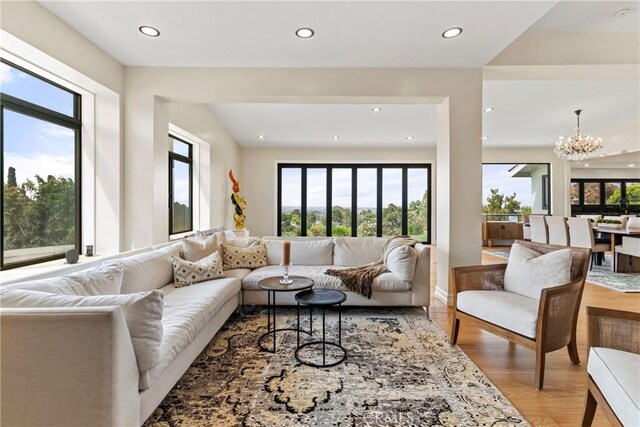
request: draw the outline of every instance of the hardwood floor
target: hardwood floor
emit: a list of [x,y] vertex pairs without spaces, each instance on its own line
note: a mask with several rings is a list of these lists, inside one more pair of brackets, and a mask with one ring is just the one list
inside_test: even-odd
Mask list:
[[[458,342],[460,347],[529,421],[534,426],[581,426],[587,383],[586,365],[587,359],[587,345],[586,306],[596,306],[640,312],[640,293],[623,293],[587,283],[583,296],[578,323],[577,339],[581,364],[576,366],[571,363],[566,349],[547,354],[544,390],[537,392],[533,386],[535,353],[461,321]],[[449,335],[451,323],[451,308],[434,298],[435,280],[432,273],[432,304],[430,310],[432,320]],[[483,264],[503,263],[507,260],[483,252]],[[593,426],[610,426],[599,409],[594,420]],[[432,253],[432,272],[436,271],[435,247]]]

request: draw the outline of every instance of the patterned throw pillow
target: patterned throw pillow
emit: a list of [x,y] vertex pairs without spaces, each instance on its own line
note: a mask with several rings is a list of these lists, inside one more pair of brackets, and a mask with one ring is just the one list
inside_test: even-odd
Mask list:
[[172,257],[172,261],[174,273],[174,286],[177,288],[209,280],[225,277],[222,267],[222,263],[217,252],[214,253],[196,262],[192,262],[181,259],[177,257]]
[[265,243],[259,243],[244,248],[227,245],[221,245],[223,257],[223,269],[227,270],[239,268],[245,268],[254,269],[260,267],[267,266],[267,255]]

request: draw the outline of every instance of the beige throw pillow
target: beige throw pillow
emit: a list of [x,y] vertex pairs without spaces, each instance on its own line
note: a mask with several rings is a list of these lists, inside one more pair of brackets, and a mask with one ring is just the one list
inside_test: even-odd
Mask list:
[[200,260],[212,254],[218,250],[218,240],[216,234],[214,234],[203,239],[191,240],[193,239],[186,239],[182,240],[182,256],[186,261],[195,262]]
[[221,245],[223,260],[223,269],[227,270],[239,268],[245,268],[254,269],[260,267],[267,266],[267,253],[265,243],[260,243],[244,248],[226,245]]
[[192,262],[181,259],[177,257],[172,257],[174,273],[174,284],[177,288],[209,280],[226,277],[223,272],[221,260],[217,252],[215,252],[196,262]]

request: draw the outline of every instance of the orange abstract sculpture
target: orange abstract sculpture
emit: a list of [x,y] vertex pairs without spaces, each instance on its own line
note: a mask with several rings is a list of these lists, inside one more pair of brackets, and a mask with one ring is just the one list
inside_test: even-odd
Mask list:
[[245,218],[244,211],[246,208],[246,203],[245,198],[238,194],[240,189],[239,183],[235,178],[231,169],[228,175],[232,183],[232,191],[231,200],[235,207],[234,218],[236,231],[243,231],[245,228]]

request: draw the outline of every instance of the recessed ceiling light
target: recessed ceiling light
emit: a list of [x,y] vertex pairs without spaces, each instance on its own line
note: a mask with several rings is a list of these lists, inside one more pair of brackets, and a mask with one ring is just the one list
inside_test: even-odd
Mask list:
[[373,107],[372,110],[373,112],[377,112],[381,111],[381,107],[375,106],[377,107]]
[[490,112],[494,110],[494,108],[492,107],[487,107],[483,109],[483,112]]
[[584,164],[585,167],[589,167],[591,165],[587,164]]
[[598,156],[602,157],[605,157],[605,154],[601,154]]
[[314,36],[314,31],[310,28],[300,28],[295,33],[297,37],[302,38],[310,38]]
[[333,140],[338,140],[339,138],[339,136],[335,135],[331,137]]
[[613,16],[618,18],[621,17],[622,17],[630,13],[632,9],[626,8],[623,9],[619,10],[614,13]]
[[481,139],[484,140],[488,140],[489,138],[489,136],[482,136]]
[[406,139],[409,140],[413,140],[414,138],[414,136],[407,136]]
[[160,34],[159,30],[153,27],[149,26],[139,26],[139,31],[145,35],[151,37],[158,37]]
[[261,140],[265,139],[265,135],[258,135],[258,139],[262,139]]
[[458,36],[462,33],[462,28],[458,27],[455,27],[448,29],[442,33],[442,37],[445,38],[454,38]]
[[635,167],[635,164],[629,164],[628,167]]

